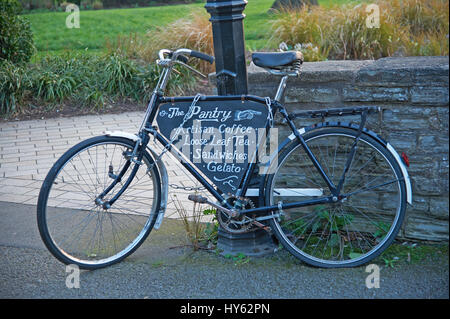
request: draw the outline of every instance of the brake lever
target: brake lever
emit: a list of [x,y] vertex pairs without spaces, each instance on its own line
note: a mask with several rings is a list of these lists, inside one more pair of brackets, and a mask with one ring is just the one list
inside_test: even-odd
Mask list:
[[164,67],[168,67],[170,65],[171,61],[170,59],[157,59],[156,62],[158,66]]
[[199,71],[190,66],[189,65],[177,60],[175,61],[173,61],[173,62],[181,65],[187,68],[195,73],[200,76],[206,79],[207,77],[208,79],[208,77]]

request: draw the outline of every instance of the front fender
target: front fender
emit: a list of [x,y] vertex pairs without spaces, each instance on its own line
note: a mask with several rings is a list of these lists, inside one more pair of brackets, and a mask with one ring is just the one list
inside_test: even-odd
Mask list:
[[[168,176],[166,168],[164,164],[161,160],[157,160],[158,156],[153,150],[148,147],[147,149],[150,153],[150,155],[156,164],[157,170],[160,176],[162,185],[161,186],[161,200],[160,209],[158,213],[157,219],[154,226],[155,229],[159,229],[161,225],[167,205],[168,201]],[[125,138],[134,141],[132,142],[137,142],[140,138],[136,135],[131,133],[120,131],[113,131],[115,132],[106,131],[105,135],[109,136]]]

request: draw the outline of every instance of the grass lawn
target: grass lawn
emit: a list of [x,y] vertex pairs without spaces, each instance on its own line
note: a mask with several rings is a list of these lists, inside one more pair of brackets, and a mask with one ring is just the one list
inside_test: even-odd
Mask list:
[[[67,29],[65,23],[66,19],[69,14],[64,12],[54,12],[34,13],[25,15],[30,21],[35,38],[35,42],[38,52],[35,59],[47,53],[58,54],[67,50],[85,51],[89,53],[96,54],[104,50],[107,39],[115,40],[118,34],[127,35],[134,33],[142,34],[152,30],[159,26],[163,26],[178,19],[188,17],[193,10],[204,10],[204,3],[194,3],[196,4],[140,8],[118,9],[86,11],[80,11],[80,29]],[[244,21],[246,44],[249,49],[254,50],[266,47],[268,39],[270,38],[271,16],[267,11],[275,0],[249,0],[245,10],[246,17]],[[326,6],[333,4],[341,4],[350,2],[350,0],[320,0],[320,4]]]
[[66,28],[65,21],[69,13],[59,12],[36,13],[26,15],[30,22],[35,36],[35,43],[38,51],[52,51],[75,50],[103,50],[104,48],[106,39],[115,39],[118,34],[143,33],[177,19],[187,16],[190,11],[195,8],[201,8],[203,4],[194,4],[190,5],[183,5],[140,8],[85,11],[80,11],[80,29],[72,29]]

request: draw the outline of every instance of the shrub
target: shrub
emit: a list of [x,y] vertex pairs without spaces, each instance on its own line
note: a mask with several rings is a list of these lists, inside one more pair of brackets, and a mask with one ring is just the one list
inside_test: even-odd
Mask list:
[[76,85],[76,80],[72,77],[63,73],[62,75],[49,71],[43,73],[37,78],[37,82],[35,84],[35,88],[37,91],[37,96],[42,97],[46,101],[61,101],[72,93]]
[[125,58],[117,53],[114,53],[106,57],[105,70],[105,91],[112,95],[125,96],[133,95],[136,97],[134,90],[133,79],[136,75],[138,71],[136,66],[134,62]]
[[35,97],[46,102],[60,102],[74,93],[78,85],[83,81],[83,77],[80,76],[78,59],[70,58],[68,54],[61,56],[46,56],[36,65],[29,68],[30,75],[32,83],[32,91]]
[[[393,54],[398,43],[398,38],[391,37],[396,31],[398,35],[402,35],[402,29],[397,29],[388,21],[383,21],[379,28],[367,28],[365,7],[361,5],[352,7],[348,6],[337,6],[333,8],[327,8],[319,7],[309,8],[305,7],[299,11],[285,11],[280,13],[280,17],[274,23],[275,28],[274,37],[281,39],[289,45],[304,44],[309,43],[318,48],[319,56],[323,58],[338,59],[374,59]],[[308,54],[304,57],[308,62]]]
[[[297,44],[305,44],[309,43],[318,48],[319,57],[331,59],[373,59],[395,55],[448,55],[448,35],[449,31],[448,16],[448,1],[442,0],[379,0],[374,2],[380,7],[380,28],[367,28],[366,23],[367,14],[365,4],[336,6],[328,8],[318,7],[304,7],[300,10],[279,10],[273,24],[274,35],[272,41],[284,41],[288,46],[293,47]],[[308,61],[308,55],[304,58]]]
[[[329,12],[325,9],[321,7],[316,7],[310,10],[308,7],[304,7],[300,10],[286,10],[282,9],[278,11],[277,17],[273,22],[273,36],[271,40],[272,42],[281,41],[287,44],[290,50],[296,45],[301,46],[310,43],[315,47],[317,47],[320,55],[325,58],[328,56],[329,46],[325,38],[331,33],[331,24],[319,23],[320,19],[329,20]],[[315,61],[310,59],[305,55],[305,61]]]
[[444,0],[434,0],[430,1],[418,0],[406,0],[402,1],[394,1],[391,5],[392,18],[402,26],[409,30],[407,40],[402,44],[406,55],[449,55],[449,42],[448,38],[449,32],[449,2]]
[[398,22],[401,25],[408,28],[411,34],[434,33],[448,33],[449,29],[449,2],[444,0],[433,0],[429,1],[419,0],[407,0],[399,1],[397,0],[390,3],[382,2],[383,7],[389,5],[392,18]]
[[68,6],[72,3],[68,2],[64,1],[65,2],[61,2],[60,5],[61,10],[64,11],[66,10],[67,6]]
[[[139,63],[130,59],[119,52],[114,52],[103,57],[99,64],[102,69],[98,71],[102,76],[102,81],[103,85],[102,90],[106,92],[111,96],[122,97],[130,97],[137,101],[146,101],[150,96],[159,78],[160,72],[159,68],[155,64]],[[172,73],[172,75],[167,88],[168,94],[184,94],[186,90],[192,89],[195,83],[195,79],[188,71],[183,73]]]
[[20,63],[29,61],[34,52],[34,47],[33,38],[29,22],[23,17],[17,15],[21,12],[22,8],[20,4],[17,0],[2,0],[0,3],[0,60],[2,59],[10,61],[14,63]]
[[[79,54],[74,54],[69,52],[61,55],[44,57],[35,64],[15,64],[6,60],[0,60],[0,114],[8,114],[22,111],[27,101],[33,100],[33,104],[45,105],[50,108],[57,103],[73,102],[80,106],[100,108],[119,99],[133,99],[140,102],[147,102],[158,80],[160,71],[158,67],[154,64],[143,63],[129,59],[118,52],[114,52],[103,56],[95,56]],[[192,76],[181,74],[175,74],[169,84],[168,89],[169,94],[182,93],[186,88],[191,89],[195,83]]]
[[[192,12],[188,18],[178,20],[165,27],[157,32],[149,32],[147,36],[148,44],[151,47],[157,50],[164,48],[173,49],[186,48],[202,52],[214,56],[214,52],[212,30],[211,24],[209,20],[209,15],[203,10]],[[201,60],[196,59],[192,59],[192,65],[207,73],[214,71],[214,67],[210,64]]]
[[20,107],[20,103],[23,99],[25,90],[31,85],[27,74],[22,66],[14,65],[10,61],[4,60],[0,60],[0,114],[10,114],[19,111]]
[[103,9],[103,3],[100,1],[97,1],[93,2],[92,6],[94,10],[98,10]]
[[94,0],[81,0],[80,3],[80,9],[91,9],[92,7],[92,1]]
[[334,10],[335,17],[333,23],[334,28],[327,39],[327,44],[334,59],[376,59],[393,55],[401,44],[405,34],[405,29],[395,24],[390,19],[382,18],[388,16],[388,11],[381,8],[380,16],[382,17],[379,28],[368,28],[366,25],[367,14],[364,5],[359,5],[352,8],[348,6],[344,6],[339,10]]
[[315,46],[311,43],[305,43],[301,44],[296,44],[293,49],[296,50],[301,51],[306,61],[322,61],[326,59],[327,53],[328,52],[321,52],[317,46]]
[[[152,64],[156,59],[159,50],[165,48],[173,50],[181,48],[186,48],[199,51],[214,56],[213,42],[211,24],[207,13],[202,10],[192,12],[188,18],[178,20],[160,29],[152,30],[142,37],[135,34],[125,37],[119,35],[115,41],[107,40],[107,46],[110,52],[120,52],[129,58],[136,58]],[[208,63],[198,59],[193,59],[188,63],[206,74],[214,71],[214,66]]]

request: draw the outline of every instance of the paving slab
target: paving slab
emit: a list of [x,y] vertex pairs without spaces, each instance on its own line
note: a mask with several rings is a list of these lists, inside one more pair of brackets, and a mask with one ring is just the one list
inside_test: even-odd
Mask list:
[[[137,132],[142,120],[142,112],[131,112],[120,114],[90,115],[67,118],[60,118],[0,123],[0,184],[6,187],[0,187],[0,201],[17,203],[36,204],[41,185],[51,167],[62,154],[71,147],[85,139],[102,134],[106,131],[114,131],[118,130],[133,133]],[[200,186],[170,154],[166,153],[164,159],[168,174],[170,183],[187,186]],[[178,194],[177,198],[182,201],[184,206],[190,211],[193,207],[192,203],[187,200],[188,192],[177,190],[171,190],[171,194]],[[166,217],[173,218],[180,218],[170,196]],[[151,149],[161,150],[160,146],[151,141]]]

